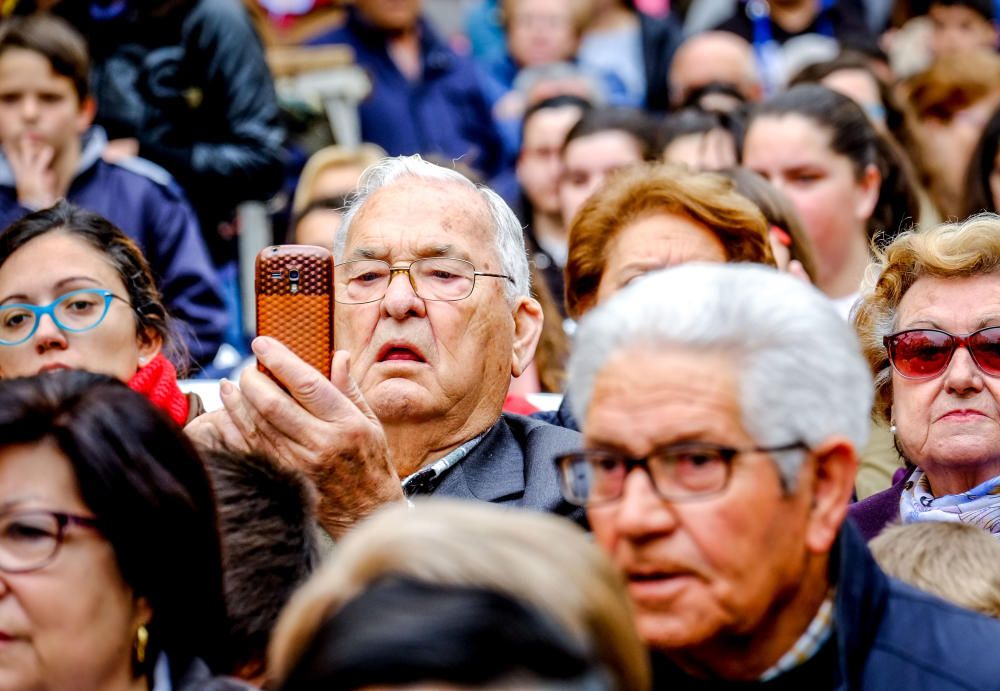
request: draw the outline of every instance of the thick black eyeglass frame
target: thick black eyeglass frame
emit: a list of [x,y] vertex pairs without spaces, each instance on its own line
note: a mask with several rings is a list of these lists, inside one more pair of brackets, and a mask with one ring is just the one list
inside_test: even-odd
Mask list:
[[[757,453],[772,453],[799,450],[809,451],[808,445],[801,441],[776,446],[735,448],[722,445],[693,443],[670,445],[657,449],[645,457],[630,457],[625,454],[607,450],[584,450],[558,456],[555,460],[560,480],[560,489],[564,499],[568,502],[578,506],[589,507],[604,505],[620,500],[622,495],[606,498],[596,502],[569,497],[562,480],[564,468],[575,461],[586,461],[590,458],[604,457],[619,460],[625,464],[625,478],[636,468],[641,468],[646,474],[657,496],[666,501],[677,503],[697,501],[721,494],[727,489],[732,475],[733,460],[740,454]],[[672,451],[709,451],[718,453],[726,465],[726,473],[722,486],[709,491],[675,496],[665,495],[657,485],[648,466],[650,456]]]

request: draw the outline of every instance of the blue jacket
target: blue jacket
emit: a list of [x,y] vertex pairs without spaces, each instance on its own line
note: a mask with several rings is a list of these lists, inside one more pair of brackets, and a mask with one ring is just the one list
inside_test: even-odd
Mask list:
[[836,574],[835,630],[830,642],[816,657],[826,657],[827,664],[806,664],[767,683],[726,684],[713,680],[694,680],[661,659],[654,660],[656,689],[756,689],[765,690],[790,689],[862,691],[984,691],[1000,688],[1000,621],[963,609],[887,576],[876,564],[859,533],[849,521],[844,523],[831,562],[831,573]]
[[502,162],[502,145],[477,73],[471,61],[456,54],[435,34],[427,22],[420,20],[420,48],[423,73],[419,81],[413,83],[398,69],[388,54],[385,34],[365,22],[356,11],[350,10],[344,26],[319,36],[310,42],[317,44],[347,44],[354,50],[357,64],[366,70],[372,82],[372,92],[359,108],[362,139],[379,145],[391,155],[434,154],[450,159],[459,159],[488,178],[499,172]]
[[[202,364],[210,362],[223,341],[223,332],[228,320],[219,283],[193,211],[166,171],[140,158],[114,165],[104,162],[101,156],[107,141],[102,129],[94,127],[83,136],[81,158],[66,197],[69,202],[105,217],[138,243],[149,261],[170,314],[178,319],[193,360]],[[4,157],[0,153],[0,227],[6,227],[31,211],[18,203],[13,173]]]

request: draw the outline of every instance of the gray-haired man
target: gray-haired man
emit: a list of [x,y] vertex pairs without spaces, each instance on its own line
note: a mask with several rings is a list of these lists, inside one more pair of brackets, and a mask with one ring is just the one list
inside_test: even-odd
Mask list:
[[672,689],[835,689],[990,689],[1000,677],[1000,659],[992,652],[1000,641],[1000,623],[957,608],[886,577],[875,564],[857,532],[844,522],[872,400],[871,379],[851,329],[814,288],[764,267],[689,265],[649,275],[593,311],[581,323],[569,372],[574,412],[583,423],[585,450],[559,457],[564,496],[585,507],[595,536],[626,575],[641,635],[654,652],[657,684]]
[[402,499],[401,476],[408,494],[433,493],[566,513],[575,509],[561,500],[551,456],[579,444],[577,433],[518,416],[500,415],[511,377],[520,375],[532,360],[543,318],[539,304],[529,296],[529,273],[520,224],[510,208],[492,191],[475,185],[460,174],[413,157],[388,158],[368,170],[360,183],[360,194],[348,209],[337,237],[335,341],[332,382],[324,379],[272,339],[256,339],[255,355],[287,386],[290,396],[254,369],[242,374],[239,390],[225,382],[221,388],[225,409],[196,420],[188,430],[199,441],[223,441],[264,451],[308,472],[320,492],[319,520],[335,536],[380,504]]

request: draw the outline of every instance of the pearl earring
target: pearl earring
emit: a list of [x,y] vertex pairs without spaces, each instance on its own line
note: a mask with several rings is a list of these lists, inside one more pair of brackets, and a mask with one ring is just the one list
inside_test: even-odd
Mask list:
[[889,432],[890,430],[891,435],[896,436],[897,431],[897,427],[894,423],[890,423]]
[[138,361],[140,365],[145,365],[147,361],[147,359],[144,355],[143,357],[140,357]]

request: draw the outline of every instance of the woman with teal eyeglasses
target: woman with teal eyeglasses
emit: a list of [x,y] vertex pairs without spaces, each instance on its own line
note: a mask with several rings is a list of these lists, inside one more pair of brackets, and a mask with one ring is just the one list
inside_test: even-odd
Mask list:
[[61,369],[79,369],[112,375],[146,396],[181,426],[201,410],[200,402],[183,394],[177,385],[177,367],[187,363],[181,340],[173,335],[171,322],[158,292],[149,265],[134,242],[106,219],[61,201],[54,206],[25,216],[0,234],[0,378],[24,377]]

